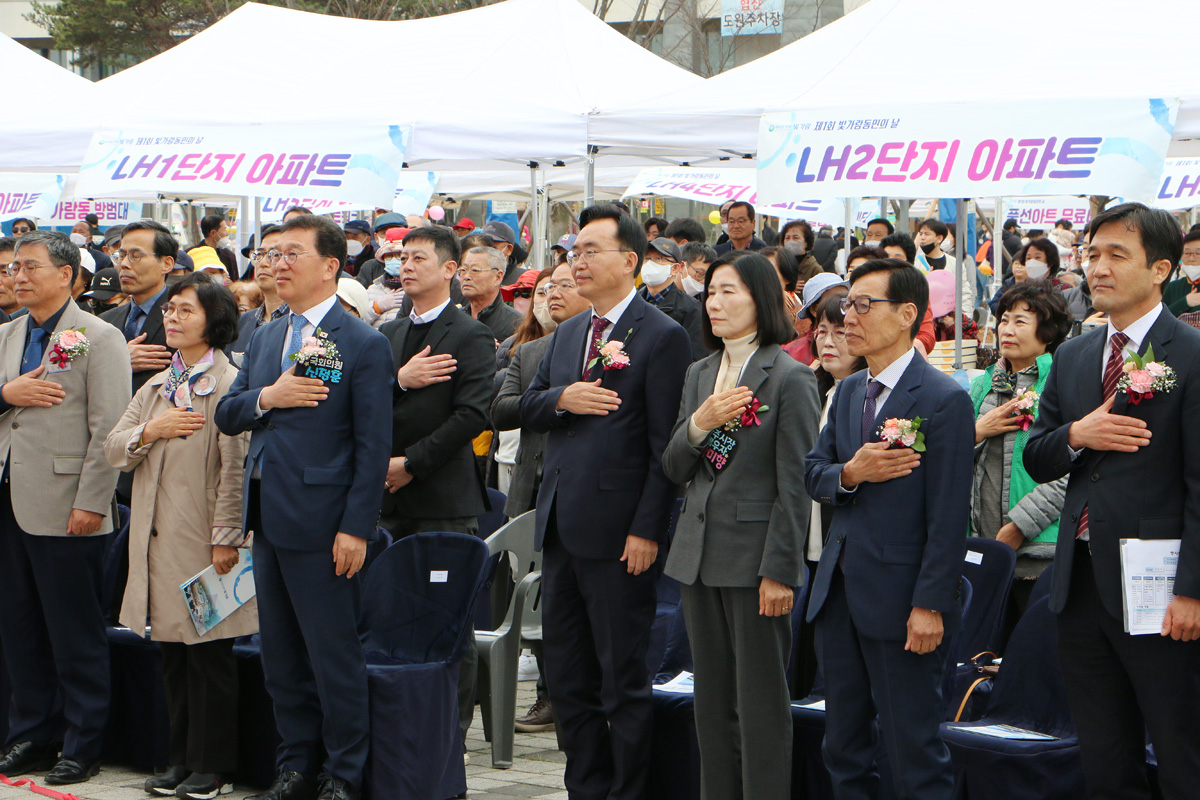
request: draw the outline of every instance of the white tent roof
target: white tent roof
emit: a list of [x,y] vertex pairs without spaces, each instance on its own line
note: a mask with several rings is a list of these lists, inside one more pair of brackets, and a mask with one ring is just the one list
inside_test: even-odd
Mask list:
[[94,126],[93,114],[95,85],[0,33],[0,73],[6,76],[11,92],[5,114],[0,117],[0,172],[28,171],[57,172],[76,169],[82,160]]
[[[765,111],[834,107],[869,107],[871,103],[945,103],[945,114],[957,113],[954,104],[988,101],[998,91],[1042,99],[1181,98],[1172,155],[1200,150],[1200,83],[1195,79],[1194,32],[1188,22],[1196,19],[1196,0],[1144,0],[1132,7],[1126,0],[1090,0],[1086,4],[1054,0],[872,0],[851,13],[781,49],[707,80],[702,91],[670,92],[646,101],[631,101],[620,111],[604,110],[590,121],[591,143],[616,151],[692,155],[696,164],[705,157],[756,152],[759,119]],[[1004,21],[1020,21],[1026,36]]]
[[[586,156],[588,114],[637,97],[642,86],[685,92],[701,86],[703,80],[638,46],[572,0],[508,0],[502,3],[453,14],[411,21],[381,22],[320,15],[252,3],[244,5],[212,26],[162,54],[98,83],[106,109],[122,98],[171,98],[168,102],[119,103],[116,128],[158,128],[190,124],[294,124],[341,121],[348,125],[380,123],[415,126],[407,164],[422,170],[519,169],[531,160],[551,164]],[[200,64],[237,77],[239,89],[218,100],[197,101]],[[524,85],[533,86],[535,97],[521,96]]]

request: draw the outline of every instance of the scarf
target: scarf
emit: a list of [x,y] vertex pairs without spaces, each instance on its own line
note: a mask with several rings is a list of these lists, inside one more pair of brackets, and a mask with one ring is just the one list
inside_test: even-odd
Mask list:
[[[992,391],[1002,394],[1015,395],[1017,380],[1017,373],[1010,372],[1006,359],[1000,357],[992,374],[991,385]],[[1038,366],[1036,361],[1020,373],[1038,375]]]
[[[162,395],[168,403],[172,403],[177,407],[191,409],[193,390],[202,377],[214,364],[214,352],[211,347],[196,363],[188,368],[184,363],[181,355],[178,351],[173,355],[169,375],[161,390]],[[197,389],[197,394],[204,395],[210,393],[215,384],[210,377],[205,378],[205,383]]]

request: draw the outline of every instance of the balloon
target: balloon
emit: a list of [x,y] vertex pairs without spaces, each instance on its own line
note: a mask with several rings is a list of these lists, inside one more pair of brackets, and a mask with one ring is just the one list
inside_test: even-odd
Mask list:
[[445,215],[445,210],[440,206],[435,206],[428,208],[427,212],[430,219],[434,221],[440,221],[444,219]]
[[926,278],[929,284],[929,306],[933,317],[937,319],[952,313],[955,308],[955,279],[954,274],[946,270],[935,270],[926,274]]
[[721,223],[721,219],[719,210],[712,210],[708,216],[710,223],[714,225],[718,225]]

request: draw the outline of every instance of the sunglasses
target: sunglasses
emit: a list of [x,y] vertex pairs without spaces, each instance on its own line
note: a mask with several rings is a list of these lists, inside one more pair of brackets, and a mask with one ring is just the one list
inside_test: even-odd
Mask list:
[[521,289],[515,289],[511,292],[514,298],[521,298],[528,299],[533,297],[533,289],[523,288]]

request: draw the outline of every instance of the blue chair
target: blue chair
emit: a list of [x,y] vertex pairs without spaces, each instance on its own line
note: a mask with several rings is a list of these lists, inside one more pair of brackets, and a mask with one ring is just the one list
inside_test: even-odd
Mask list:
[[667,536],[668,546],[659,550],[659,556],[654,568],[660,570],[656,583],[656,614],[651,630],[646,659],[647,673],[652,679],[657,673],[666,648],[668,628],[681,601],[681,592],[679,582],[661,572],[670,549],[669,544],[673,539],[683,501],[677,497],[673,504],[668,523]]
[[[1013,632],[983,718],[972,723],[944,723],[941,729],[953,756],[957,792],[974,800],[1073,800],[1086,796],[1077,738],[1067,701],[1056,641],[1056,622],[1045,598],[1031,605]],[[1004,740],[971,731],[973,726],[1004,724],[1057,737],[1049,740]]]
[[479,527],[478,534],[479,538],[486,540],[508,521],[504,511],[507,499],[505,494],[496,489],[488,488],[487,495],[491,509],[478,516],[478,523]]
[[961,646],[961,654],[968,658],[987,650],[998,654],[1002,643],[1004,616],[1014,575],[1016,559],[1015,551],[1008,545],[993,539],[972,537],[967,540],[967,552],[963,567],[963,576],[971,582],[974,592],[973,612],[964,618]]
[[1045,568],[1036,580],[1035,585],[1028,602],[1030,607],[1039,600],[1043,598],[1048,598],[1053,584],[1054,574],[1054,564],[1052,563]]
[[368,796],[381,800],[424,800],[457,797],[466,791],[462,736],[458,723],[457,681],[459,660],[470,644],[472,607],[483,578],[488,547],[476,536],[453,533],[421,533],[400,539],[377,558],[363,587],[361,637],[367,660],[371,726],[371,750],[364,781]]
[[[474,630],[494,630],[502,623],[503,615],[500,610],[505,607],[515,587],[509,574],[498,569],[500,559],[498,554],[493,554],[486,567],[487,577],[476,600],[474,613],[473,626]],[[488,488],[487,493],[491,510],[477,516],[479,538],[486,540],[507,523],[508,518],[503,514],[507,499],[505,494],[496,489]]]

